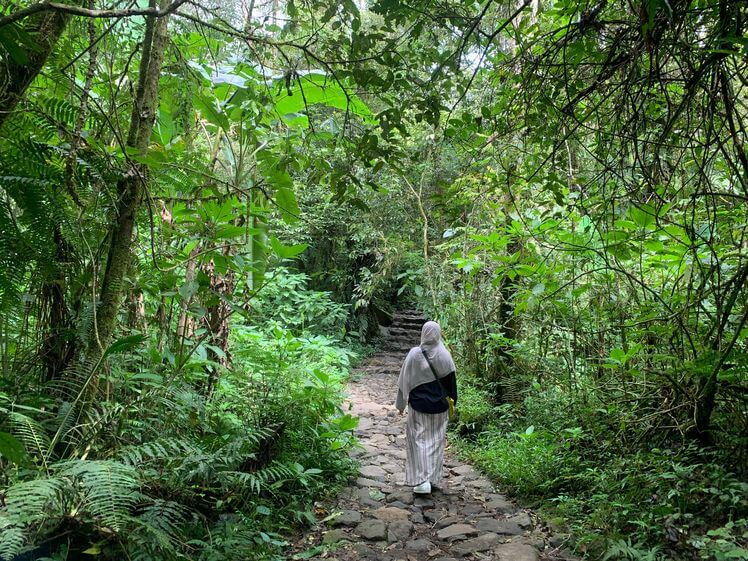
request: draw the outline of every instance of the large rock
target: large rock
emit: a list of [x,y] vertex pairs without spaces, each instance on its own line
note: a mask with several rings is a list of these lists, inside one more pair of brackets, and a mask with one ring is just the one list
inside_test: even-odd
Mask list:
[[480,505],[475,503],[466,503],[462,508],[462,514],[467,516],[472,515],[483,514],[484,510]]
[[400,501],[394,501],[388,504],[390,505],[388,506],[401,509],[408,509],[408,505]]
[[504,497],[497,495],[489,496],[489,497],[484,506],[485,506],[486,510],[493,511],[502,514],[514,513],[516,509],[514,505],[508,501]]
[[410,516],[410,512],[401,508],[393,507],[382,507],[373,511],[373,516],[378,519],[387,522],[391,522],[397,520],[408,520]]
[[433,548],[433,544],[429,540],[423,539],[417,539],[408,541],[405,546],[406,550],[417,552],[426,552]]
[[366,487],[383,488],[387,486],[384,482],[362,477],[356,478],[356,485],[363,488]]
[[361,522],[355,529],[356,534],[368,540],[384,540],[386,537],[386,526],[384,522],[380,520],[370,520],[372,519]]
[[469,480],[464,481],[465,485],[475,488],[481,491],[487,492],[491,492],[494,488],[492,483],[488,480],[481,478],[477,478],[479,479],[467,481]]
[[406,490],[400,490],[389,494],[386,499],[386,502],[390,502],[399,501],[409,505],[413,503],[414,497],[412,491]]
[[456,523],[441,529],[436,533],[440,540],[458,540],[465,539],[471,536],[474,536],[478,534],[478,530],[474,527],[468,524],[460,523]]
[[435,529],[438,530],[460,522],[463,518],[456,516],[445,516],[435,521],[434,526]]
[[334,529],[324,533],[322,540],[322,544],[333,544],[350,538],[343,529]]
[[414,506],[424,509],[429,509],[434,508],[435,504],[434,500],[428,496],[416,495],[413,502]]
[[357,498],[359,504],[366,506],[377,508],[381,507],[383,505],[378,501],[384,498],[384,494],[378,489],[363,488],[358,489]]
[[477,472],[476,472],[472,466],[466,464],[462,464],[451,468],[452,473],[469,478],[474,478],[478,476]]
[[332,520],[332,525],[337,527],[340,526],[355,526],[361,521],[362,517],[361,513],[357,511],[353,510],[344,510],[337,516]]
[[501,535],[520,535],[524,533],[524,529],[515,522],[511,520],[498,520],[498,525],[494,531]]
[[387,541],[391,543],[393,542],[406,540],[410,535],[413,529],[413,523],[406,520],[395,520],[388,525],[387,532]]
[[371,418],[365,417],[360,417],[358,423],[357,430],[361,432],[365,432],[373,427],[373,422]]
[[452,546],[452,552],[462,557],[478,552],[489,550],[498,545],[501,539],[499,535],[494,533],[487,533],[476,537],[456,544]]
[[538,561],[539,557],[538,551],[530,545],[519,543],[508,543],[501,545],[494,550],[494,552],[498,561]]
[[380,467],[375,465],[369,465],[362,467],[359,471],[362,477],[371,479],[379,481],[384,481],[387,472]]
[[533,525],[530,517],[527,512],[522,512],[509,518],[508,520],[513,522],[523,528],[528,529],[532,528]]

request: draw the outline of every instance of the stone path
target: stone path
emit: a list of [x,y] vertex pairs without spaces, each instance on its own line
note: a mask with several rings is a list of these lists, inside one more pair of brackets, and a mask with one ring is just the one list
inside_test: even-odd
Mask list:
[[443,488],[426,496],[413,494],[411,488],[404,486],[405,436],[405,416],[400,416],[393,405],[400,365],[410,347],[418,343],[424,318],[417,313],[405,311],[396,314],[383,349],[367,361],[358,371],[359,377],[348,386],[353,415],[361,416],[356,434],[362,447],[351,452],[361,464],[359,477],[340,494],[337,503],[328,507],[330,515],[296,544],[296,551],[308,550],[319,544],[328,544],[327,550],[311,558],[344,561],[364,560],[381,561],[454,561],[458,559],[472,560],[529,561],[570,559],[560,549],[560,540],[546,532],[533,514],[518,507],[494,489],[494,485],[470,466],[451,457],[448,448],[445,462]]

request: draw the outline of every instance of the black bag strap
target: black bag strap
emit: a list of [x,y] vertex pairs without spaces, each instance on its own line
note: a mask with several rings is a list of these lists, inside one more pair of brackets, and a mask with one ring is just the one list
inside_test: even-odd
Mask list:
[[431,371],[439,385],[442,391],[442,399],[446,399],[448,397],[448,393],[445,388],[435,369],[432,364],[423,348],[419,347],[422,353],[428,364]]

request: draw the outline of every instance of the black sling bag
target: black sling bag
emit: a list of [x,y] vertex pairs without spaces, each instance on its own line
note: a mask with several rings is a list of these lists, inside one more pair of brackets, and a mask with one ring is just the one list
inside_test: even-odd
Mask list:
[[458,419],[458,413],[453,398],[447,394],[447,392],[438,376],[436,371],[422,347],[419,347],[430,368],[434,377],[438,383],[442,391],[442,398],[448,406],[449,416],[449,420],[454,421]]

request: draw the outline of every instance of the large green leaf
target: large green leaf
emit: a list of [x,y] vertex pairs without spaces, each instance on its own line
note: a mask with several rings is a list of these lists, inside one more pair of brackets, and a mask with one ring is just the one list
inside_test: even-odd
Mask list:
[[24,444],[11,434],[4,432],[0,432],[0,455],[12,463],[17,464],[23,464],[27,455]]
[[118,339],[118,340],[111,344],[104,354],[105,357],[113,354],[126,352],[136,347],[146,340],[146,336],[140,333]]
[[301,254],[308,246],[308,244],[285,245],[273,236],[270,240],[271,247],[278,256],[284,259],[288,259],[293,258]]
[[319,73],[311,73],[297,78],[289,88],[281,88],[276,98],[275,109],[287,122],[302,125],[307,122],[299,117],[309,107],[313,105],[323,105],[349,112],[362,118],[367,122],[374,123],[375,119],[369,107],[347,86],[325,74]]

